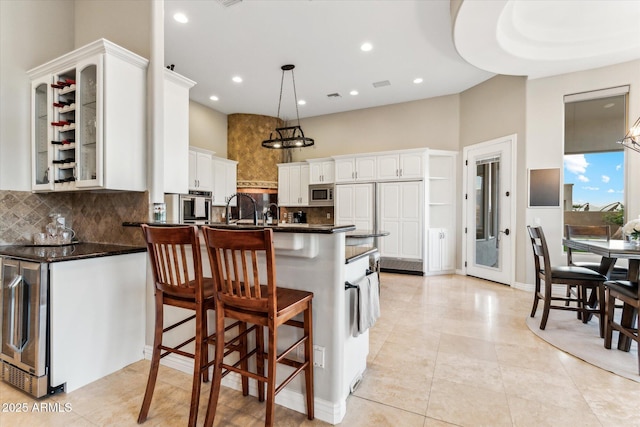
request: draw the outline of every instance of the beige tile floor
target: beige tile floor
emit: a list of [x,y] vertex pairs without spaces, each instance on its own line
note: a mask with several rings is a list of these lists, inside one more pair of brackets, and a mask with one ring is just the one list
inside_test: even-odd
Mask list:
[[[383,274],[381,304],[383,315],[371,331],[371,346],[368,368],[362,383],[347,402],[347,414],[341,426],[536,426],[640,426],[640,384],[601,370],[564,353],[542,341],[528,330],[524,320],[530,308],[531,294],[501,285],[472,278],[457,276],[422,277],[390,274]],[[37,402],[6,384],[0,384],[0,426],[135,426],[149,367],[148,361],[142,361],[71,393],[56,395]],[[162,368],[146,426],[184,426],[187,420],[190,383],[190,375],[168,368]],[[224,388],[216,421],[217,426],[261,426],[264,421],[264,406],[252,397],[243,398],[239,392]],[[276,426],[318,426],[329,425],[320,421],[307,421],[305,415],[277,406]],[[203,423],[209,387],[205,384],[201,397],[199,425]],[[15,412],[18,408],[26,408],[26,412]]]

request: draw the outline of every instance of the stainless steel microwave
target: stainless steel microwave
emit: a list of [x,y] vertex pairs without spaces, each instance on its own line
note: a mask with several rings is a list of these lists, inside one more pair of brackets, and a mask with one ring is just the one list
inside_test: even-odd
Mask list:
[[334,206],[334,185],[309,185],[309,205],[314,206]]

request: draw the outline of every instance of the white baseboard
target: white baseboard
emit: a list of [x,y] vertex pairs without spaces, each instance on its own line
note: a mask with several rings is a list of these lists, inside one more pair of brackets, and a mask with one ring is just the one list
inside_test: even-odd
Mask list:
[[529,292],[533,292],[535,288],[534,284],[525,283],[521,282],[515,282],[512,286],[513,288]]
[[[341,402],[334,403],[315,397],[314,402],[314,408],[315,418],[333,425],[340,423],[346,414],[346,399]],[[285,388],[276,397],[276,404],[301,413],[306,414],[306,400],[305,395]],[[190,375],[193,374],[193,359],[175,354],[170,354],[160,360],[162,365],[171,368],[184,372]],[[235,373],[230,373],[222,379],[222,385],[229,388],[240,391],[242,391],[240,375]],[[255,381],[249,381],[249,391],[252,396],[257,396],[257,386]],[[152,348],[150,345],[145,345],[144,354],[145,359],[151,360]]]

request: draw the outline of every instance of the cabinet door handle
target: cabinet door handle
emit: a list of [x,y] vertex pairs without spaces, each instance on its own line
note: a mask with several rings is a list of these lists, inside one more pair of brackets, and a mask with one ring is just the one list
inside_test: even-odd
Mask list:
[[18,275],[5,287],[10,290],[9,328],[10,334],[8,344],[14,351],[21,352],[26,344],[28,339],[28,300],[24,299],[29,296],[25,291],[25,286],[22,275]]
[[402,169],[400,169],[399,172],[400,176],[402,176]]
[[399,171],[400,170],[396,169],[396,176],[399,176]]
[[355,177],[357,180],[358,177],[357,170],[355,173]]

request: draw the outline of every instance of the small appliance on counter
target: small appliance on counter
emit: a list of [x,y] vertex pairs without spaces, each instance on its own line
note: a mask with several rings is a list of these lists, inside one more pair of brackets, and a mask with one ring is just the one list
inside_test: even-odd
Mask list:
[[299,212],[293,212],[293,223],[301,223],[306,224],[307,222],[307,217],[306,213],[302,211],[297,211]]

